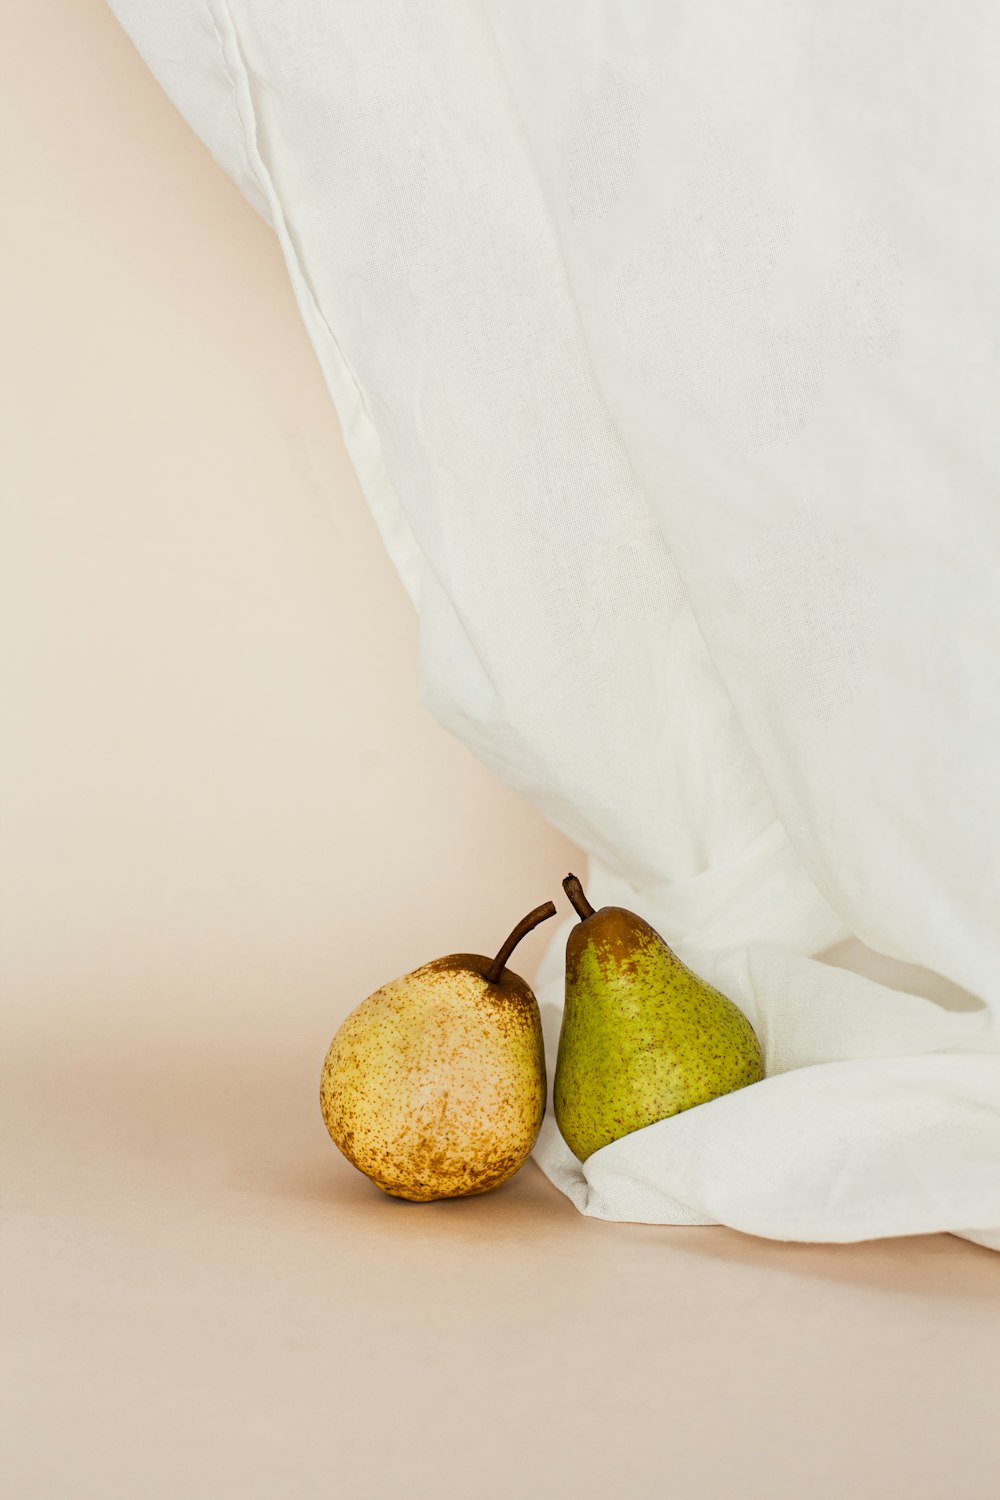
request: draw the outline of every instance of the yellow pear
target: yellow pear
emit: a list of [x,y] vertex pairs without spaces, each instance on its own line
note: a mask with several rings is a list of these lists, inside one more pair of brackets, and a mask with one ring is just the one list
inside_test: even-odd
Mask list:
[[389,1195],[420,1201],[485,1193],[507,1181],[530,1156],[545,1110],[546,1080],[540,1014],[530,986],[504,966],[519,941],[534,927],[556,913],[551,901],[531,912],[519,923],[494,958],[458,953],[433,961],[375,991],[348,1016],[332,1040],[322,1072],[320,1097],[323,1116],[331,1137],[347,1159]]

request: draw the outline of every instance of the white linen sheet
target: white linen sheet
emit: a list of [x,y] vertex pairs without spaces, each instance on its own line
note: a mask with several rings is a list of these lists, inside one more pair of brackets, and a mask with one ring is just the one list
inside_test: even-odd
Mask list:
[[[1000,52],[1000,12],[972,1],[788,6],[783,0],[408,4],[393,0],[112,0],[112,6],[178,107],[274,228],[370,506],[419,614],[425,700],[443,724],[591,853],[589,898],[640,910],[689,961],[744,1006],[762,1036],[769,1076],[763,1083],[638,1132],[577,1163],[548,1119],[536,1157],[585,1214],[650,1222],[715,1222],[780,1239],[841,1240],[951,1230],[1000,1249],[1000,244],[1000,106],[992,61]],[[554,939],[540,992],[555,1039],[565,928]],[[845,968],[852,938],[882,956],[884,981]]]

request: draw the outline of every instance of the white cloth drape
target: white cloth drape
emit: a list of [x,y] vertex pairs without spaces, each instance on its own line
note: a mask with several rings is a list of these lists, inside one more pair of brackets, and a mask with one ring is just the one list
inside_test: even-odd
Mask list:
[[[767,1081],[618,1141],[579,1166],[548,1121],[537,1153],[542,1167],[585,1213],[655,1222],[722,1222],[772,1238],[843,1240],[948,1229],[1000,1248],[1000,793],[1000,107],[995,82],[1000,12],[977,3],[721,0],[690,7],[647,0],[415,5],[396,0],[113,0],[113,7],[179,107],[274,227],[370,505],[420,615],[423,691],[436,716],[591,853],[590,899],[633,906],[752,1016],[767,1052]],[[826,951],[855,937],[886,958],[881,983]],[[553,947],[541,999],[558,1002],[561,950]]]

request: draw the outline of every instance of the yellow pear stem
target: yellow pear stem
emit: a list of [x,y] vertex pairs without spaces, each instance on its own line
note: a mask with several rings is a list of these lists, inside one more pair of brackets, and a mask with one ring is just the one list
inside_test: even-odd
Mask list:
[[521,920],[508,937],[485,974],[486,980],[493,985],[499,983],[507,961],[516,947],[525,936],[538,925],[556,914],[556,908],[553,902],[549,901],[533,910]]
[[575,875],[569,873],[562,883],[565,893],[582,921],[594,915],[595,910],[587,899],[580,881]]

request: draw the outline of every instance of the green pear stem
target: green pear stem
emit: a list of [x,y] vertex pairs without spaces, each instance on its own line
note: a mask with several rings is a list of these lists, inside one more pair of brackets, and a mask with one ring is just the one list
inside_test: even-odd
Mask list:
[[595,910],[587,899],[580,881],[575,875],[569,873],[562,883],[565,893],[582,921],[594,915]]
[[499,983],[508,959],[523,938],[538,925],[556,914],[556,908],[553,902],[549,901],[538,907],[523,918],[510,934],[499,951],[485,975],[486,980],[493,985]]

